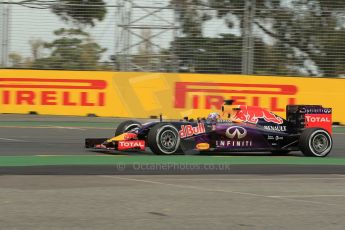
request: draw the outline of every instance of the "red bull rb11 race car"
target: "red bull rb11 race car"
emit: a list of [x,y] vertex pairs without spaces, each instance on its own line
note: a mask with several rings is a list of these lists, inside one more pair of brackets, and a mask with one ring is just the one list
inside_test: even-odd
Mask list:
[[291,151],[301,151],[305,156],[318,157],[326,157],[331,151],[333,143],[332,138],[332,108],[325,108],[320,105],[290,105],[286,106],[286,119],[285,119],[263,108],[253,106],[233,105],[233,100],[226,100],[219,113],[212,113],[207,117],[194,120],[186,118],[179,121],[155,121],[143,124],[133,120],[123,121],[117,128],[115,132],[115,136],[110,138],[89,138],[85,140],[85,147],[90,149],[112,151],[126,151],[130,150],[143,151],[148,148],[155,154],[168,155],[187,153],[185,154],[204,152],[270,152],[273,154],[287,154]]

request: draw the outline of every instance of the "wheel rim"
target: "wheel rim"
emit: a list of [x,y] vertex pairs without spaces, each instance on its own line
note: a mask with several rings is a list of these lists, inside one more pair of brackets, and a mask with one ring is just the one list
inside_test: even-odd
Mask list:
[[327,152],[326,150],[329,148],[329,141],[327,137],[324,134],[320,133],[321,134],[316,134],[312,139],[312,145],[313,149],[317,155],[321,156],[328,153]]
[[161,145],[165,150],[174,152],[175,150],[176,145],[177,141],[177,137],[175,133],[171,130],[166,130],[162,132],[160,136],[160,143]]

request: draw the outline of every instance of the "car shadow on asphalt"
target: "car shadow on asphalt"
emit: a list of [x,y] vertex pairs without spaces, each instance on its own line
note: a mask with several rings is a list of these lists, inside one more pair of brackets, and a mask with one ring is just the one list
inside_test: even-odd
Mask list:
[[[184,156],[182,155],[189,156],[245,156],[264,156],[279,157],[283,156],[290,157],[304,157],[302,153],[298,151],[295,151],[288,154],[273,154],[269,152],[235,152],[231,153],[227,152],[197,152],[186,154],[182,153],[178,154],[174,154],[173,156]],[[99,154],[111,155],[122,156],[165,156],[163,155],[156,155],[149,151],[140,152],[136,151],[125,151],[127,152],[119,151],[108,151],[92,150],[92,152]],[[172,155],[167,156],[168,157]]]

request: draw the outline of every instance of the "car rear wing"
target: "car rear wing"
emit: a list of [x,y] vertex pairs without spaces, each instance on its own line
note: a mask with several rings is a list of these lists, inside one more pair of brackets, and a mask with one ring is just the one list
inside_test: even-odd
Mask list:
[[320,105],[287,105],[286,110],[286,119],[291,123],[299,130],[306,128],[317,127],[322,128],[326,130],[332,135],[332,108],[325,108]]

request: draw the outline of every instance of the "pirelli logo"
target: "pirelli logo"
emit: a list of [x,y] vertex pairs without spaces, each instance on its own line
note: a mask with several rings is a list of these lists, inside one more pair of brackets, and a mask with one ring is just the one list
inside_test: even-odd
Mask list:
[[285,106],[288,104],[296,104],[296,97],[298,90],[297,85],[271,84],[257,84],[235,83],[218,83],[196,82],[175,82],[175,100],[174,107],[183,109],[187,108],[198,109],[220,109],[225,99],[230,99],[235,100],[235,104],[240,105],[245,105],[266,107],[267,108],[274,112],[281,112],[285,111]]
[[1,104],[6,105],[49,105],[53,106],[57,105],[66,106],[105,106],[106,102],[106,95],[105,91],[107,86],[107,82],[103,80],[72,79],[57,79],[35,78],[0,78],[0,96]]

